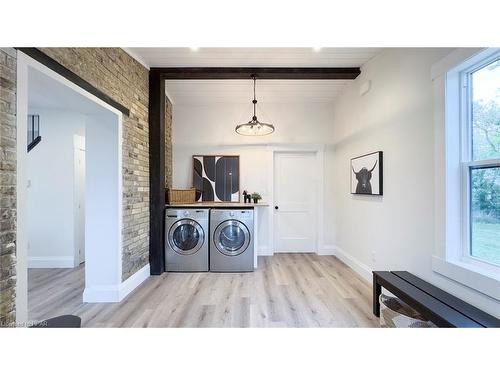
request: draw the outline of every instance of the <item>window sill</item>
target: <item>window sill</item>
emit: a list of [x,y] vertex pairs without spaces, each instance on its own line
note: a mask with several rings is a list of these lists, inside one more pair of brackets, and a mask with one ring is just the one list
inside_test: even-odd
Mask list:
[[466,286],[474,289],[488,296],[500,301],[500,275],[490,272],[486,272],[478,267],[464,262],[456,261],[448,261],[433,255],[432,264],[433,271],[460,283]]

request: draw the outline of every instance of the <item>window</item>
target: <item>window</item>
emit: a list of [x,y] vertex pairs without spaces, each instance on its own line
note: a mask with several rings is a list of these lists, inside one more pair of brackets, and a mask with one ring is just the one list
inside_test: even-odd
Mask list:
[[434,92],[435,148],[435,248],[432,260],[432,270],[437,273],[500,301],[500,115],[500,48],[458,48],[433,65],[431,71]]
[[461,92],[460,105],[462,136],[461,148],[462,162],[462,183],[461,192],[463,205],[462,210],[462,260],[481,266],[500,266],[500,53],[495,53],[461,71]]

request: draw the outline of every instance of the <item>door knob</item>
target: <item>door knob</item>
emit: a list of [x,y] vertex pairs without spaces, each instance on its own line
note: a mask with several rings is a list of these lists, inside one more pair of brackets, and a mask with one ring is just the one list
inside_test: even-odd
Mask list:
[[280,208],[277,206],[273,207],[277,210]]

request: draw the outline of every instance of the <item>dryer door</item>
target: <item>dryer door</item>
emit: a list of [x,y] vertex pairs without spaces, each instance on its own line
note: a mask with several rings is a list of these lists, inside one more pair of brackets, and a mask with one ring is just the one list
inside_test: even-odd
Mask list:
[[168,239],[171,248],[180,255],[191,255],[197,252],[202,246],[205,239],[205,235],[203,229],[196,221],[189,219],[181,219],[173,224],[169,230]]
[[241,222],[237,220],[226,220],[217,227],[214,233],[213,241],[218,251],[225,255],[232,256],[239,255],[247,249],[250,241],[250,233],[247,227]]

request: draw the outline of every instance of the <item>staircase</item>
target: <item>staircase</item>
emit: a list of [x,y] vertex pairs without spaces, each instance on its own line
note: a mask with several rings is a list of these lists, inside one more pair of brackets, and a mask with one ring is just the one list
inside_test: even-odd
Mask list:
[[35,115],[29,114],[28,117],[28,127],[27,138],[28,136],[27,143],[27,151],[29,152],[41,141],[40,130],[40,120],[39,115]]

